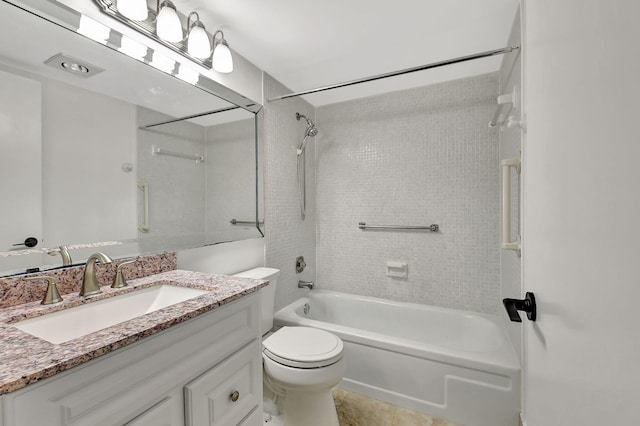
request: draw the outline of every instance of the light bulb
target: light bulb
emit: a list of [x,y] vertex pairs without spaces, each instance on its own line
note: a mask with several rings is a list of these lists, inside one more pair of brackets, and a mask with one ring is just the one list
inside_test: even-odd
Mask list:
[[211,53],[211,47],[208,36],[202,24],[198,20],[192,27],[189,33],[187,47],[190,55],[200,59],[206,59]]
[[148,16],[148,12],[146,0],[117,0],[117,6],[118,10],[121,14],[130,19],[138,21],[142,21],[146,20]]
[[233,71],[233,61],[232,56],[230,50],[226,41],[225,41],[223,37],[220,41],[215,41],[213,54],[212,61],[212,66],[215,71],[222,73],[229,73]]
[[182,26],[175,7],[171,1],[167,0],[161,4],[157,19],[157,25],[156,29],[158,37],[170,42],[180,42],[183,38],[183,33]]

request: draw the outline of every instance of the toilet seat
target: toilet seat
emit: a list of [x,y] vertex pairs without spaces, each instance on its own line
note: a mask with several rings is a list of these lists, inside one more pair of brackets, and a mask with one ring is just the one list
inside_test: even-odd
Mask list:
[[306,369],[323,367],[331,365],[339,361],[343,355],[344,346],[342,340],[327,331],[308,327],[283,327],[263,341],[263,354],[275,362],[289,367]]

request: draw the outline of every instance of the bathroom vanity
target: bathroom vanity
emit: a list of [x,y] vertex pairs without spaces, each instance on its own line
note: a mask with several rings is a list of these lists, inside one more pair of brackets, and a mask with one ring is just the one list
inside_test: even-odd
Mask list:
[[[37,302],[0,310],[0,363],[2,367],[0,386],[0,426],[109,425],[193,425],[258,425],[262,423],[262,373],[259,332],[259,299],[257,290],[268,282],[176,270],[130,281],[130,287],[116,290],[105,287],[95,300],[117,298],[120,292],[131,293],[159,285],[168,285],[208,290],[204,294],[89,334],[58,344],[54,344],[16,328],[14,324],[26,318],[49,315],[48,310],[60,310],[60,304],[42,308]],[[79,304],[91,309],[91,303],[78,296],[68,296],[61,307],[70,309]]]

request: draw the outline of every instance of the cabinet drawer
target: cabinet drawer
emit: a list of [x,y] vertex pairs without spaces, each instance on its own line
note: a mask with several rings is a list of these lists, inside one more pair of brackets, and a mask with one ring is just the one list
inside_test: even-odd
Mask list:
[[262,369],[260,353],[260,340],[255,340],[224,361],[212,368],[185,386],[185,414],[187,426],[200,426],[209,425],[221,426],[236,425],[260,403],[262,396]]
[[179,410],[182,400],[178,400],[174,397],[167,397],[140,415],[125,424],[124,426],[182,426],[183,423],[181,410]]

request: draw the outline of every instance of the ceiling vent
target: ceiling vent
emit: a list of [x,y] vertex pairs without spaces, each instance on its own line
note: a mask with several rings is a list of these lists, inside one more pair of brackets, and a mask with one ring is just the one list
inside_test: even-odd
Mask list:
[[68,72],[79,77],[88,78],[104,71],[104,69],[84,61],[82,61],[62,53],[59,53],[44,61],[44,64],[60,70]]

